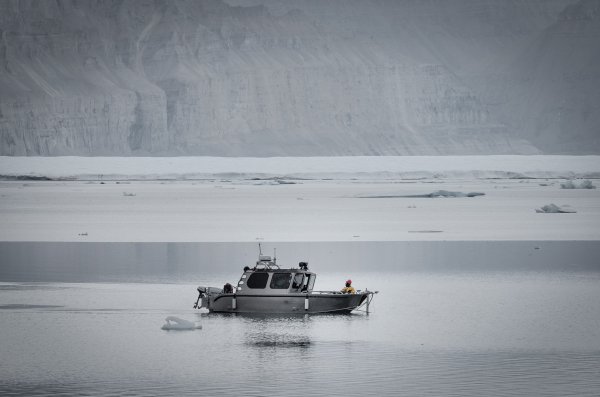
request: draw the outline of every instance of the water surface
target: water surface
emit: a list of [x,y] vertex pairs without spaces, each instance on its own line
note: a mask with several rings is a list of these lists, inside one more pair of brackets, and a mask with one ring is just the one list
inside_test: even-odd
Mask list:
[[[357,288],[379,289],[369,315],[361,311],[350,315],[251,316],[208,314],[192,309],[198,283],[218,286],[237,281],[243,262],[229,270],[219,262],[236,262],[254,251],[254,246],[232,245],[229,253],[222,246],[188,247],[183,250],[207,253],[195,269],[177,247],[137,246],[138,258],[152,258],[151,253],[165,252],[166,264],[159,258],[144,267],[142,262],[120,267],[108,264],[89,273],[79,271],[72,281],[68,274],[79,265],[89,269],[91,254],[79,252],[87,246],[67,247],[62,254],[68,257],[62,265],[50,257],[43,272],[32,272],[33,260],[28,267],[8,266],[3,255],[0,288],[0,395],[211,395],[284,396],[329,395],[447,395],[474,396],[487,395],[596,396],[600,387],[600,271],[594,244],[566,243],[551,256],[552,243],[524,243],[444,245],[378,245],[286,246],[296,254],[302,251],[317,259],[327,256],[340,260],[312,269],[319,273],[316,289],[342,288],[344,279],[352,277]],[[174,316],[201,324],[203,329],[186,331],[162,331],[166,316]],[[11,257],[34,259],[60,247],[28,247],[30,252]],[[103,255],[118,257],[115,252],[136,252],[136,247],[103,245]],[[422,258],[421,266],[395,266],[396,258]],[[508,261],[521,254],[521,261],[500,268],[501,258],[490,258],[505,251]],[[357,261],[373,263],[367,270],[356,267]],[[24,248],[0,246],[4,253],[18,251]],[[487,254],[491,260],[477,268],[476,263]],[[345,248],[339,256],[328,248]],[[278,257],[288,256],[278,244]],[[536,255],[548,257],[546,266]]]

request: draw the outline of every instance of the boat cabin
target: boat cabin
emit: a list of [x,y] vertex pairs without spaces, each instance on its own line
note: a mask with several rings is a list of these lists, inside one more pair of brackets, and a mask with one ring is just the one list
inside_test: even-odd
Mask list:
[[260,256],[259,260],[254,268],[245,267],[244,272],[241,277],[236,288],[236,293],[242,293],[246,295],[264,295],[303,294],[312,292],[314,284],[316,280],[316,275],[308,270],[308,264],[305,262],[300,262],[298,268],[281,268],[268,256]]
[[194,308],[205,307],[211,312],[240,313],[268,313],[277,314],[310,313],[349,313],[366,303],[368,313],[369,303],[375,293],[367,290],[349,294],[344,294],[338,291],[312,291],[316,280],[316,274],[308,270],[308,263],[300,262],[297,268],[280,268],[276,263],[276,259],[260,254],[259,259],[253,268],[246,266],[242,275],[236,287],[227,284],[222,288],[198,286],[198,295]]

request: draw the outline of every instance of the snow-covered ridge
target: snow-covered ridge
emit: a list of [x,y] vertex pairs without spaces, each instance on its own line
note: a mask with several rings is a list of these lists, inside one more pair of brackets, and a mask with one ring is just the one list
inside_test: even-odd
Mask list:
[[240,179],[265,178],[345,179],[358,178],[382,179],[475,178],[479,179],[500,178],[600,178],[600,156],[533,156],[500,155],[496,156],[401,156],[311,157],[230,158],[226,157],[0,157],[0,179],[124,180],[155,180],[159,179],[180,180],[215,178]]

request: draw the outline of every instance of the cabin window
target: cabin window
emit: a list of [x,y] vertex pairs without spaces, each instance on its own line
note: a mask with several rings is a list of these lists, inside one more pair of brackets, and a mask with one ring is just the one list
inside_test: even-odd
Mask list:
[[266,287],[268,279],[268,273],[252,273],[245,284],[249,287],[247,288],[258,289],[263,289]]
[[304,277],[303,273],[296,273],[293,280],[292,287],[294,289],[298,289],[302,286]]
[[290,286],[291,278],[292,274],[290,273],[273,273],[273,274],[270,286],[271,289],[288,289]]

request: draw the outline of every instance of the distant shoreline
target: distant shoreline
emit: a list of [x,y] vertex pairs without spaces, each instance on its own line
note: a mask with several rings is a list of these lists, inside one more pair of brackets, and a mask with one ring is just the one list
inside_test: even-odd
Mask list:
[[230,179],[370,179],[402,179],[411,180],[464,178],[487,179],[522,179],[535,178],[564,179],[583,178],[600,179],[600,156],[520,155],[492,155],[488,156],[399,156],[291,157],[243,157],[239,158],[225,157],[20,157],[0,156],[0,180],[59,180],[107,181],[120,180],[197,180],[221,178]]

